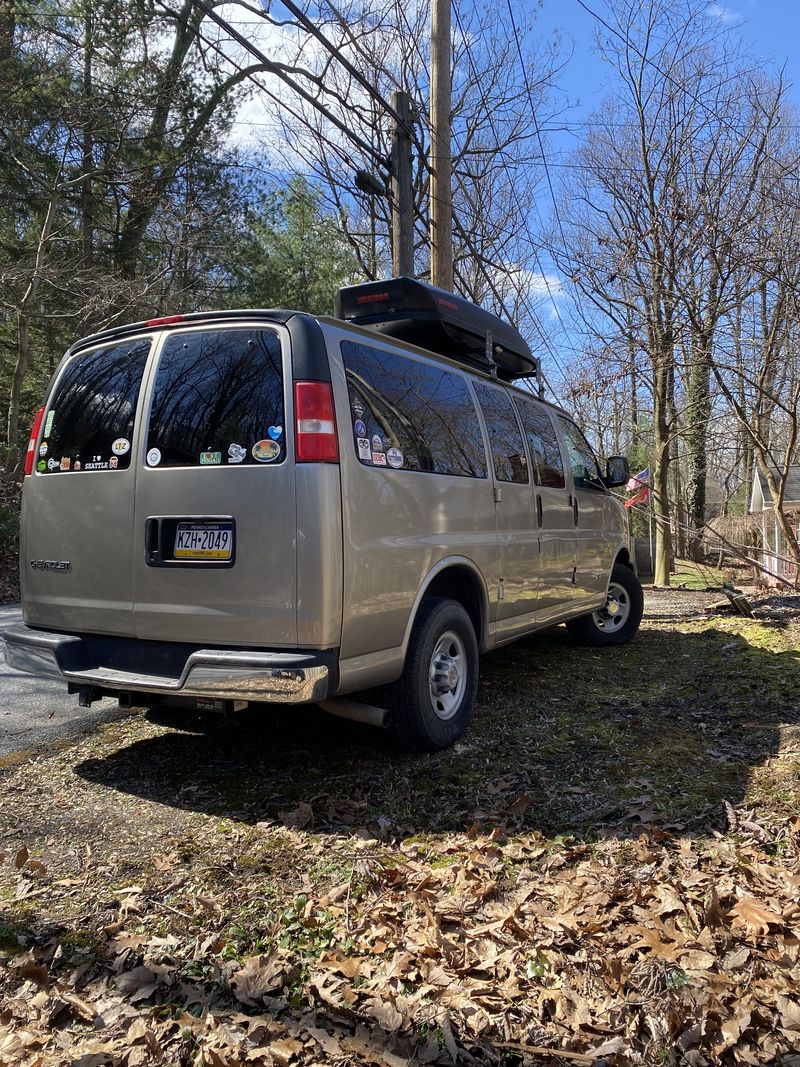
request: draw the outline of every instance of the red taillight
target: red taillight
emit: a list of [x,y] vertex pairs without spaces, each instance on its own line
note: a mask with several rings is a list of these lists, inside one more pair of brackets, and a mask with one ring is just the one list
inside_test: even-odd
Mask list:
[[37,411],[32,427],[25,460],[24,471],[24,476],[32,474],[36,451],[36,444],[44,414],[46,408],[42,407]]
[[144,325],[148,327],[153,327],[178,323],[184,321],[185,316],[180,314],[175,315],[159,317],[144,321]]
[[296,381],[294,391],[295,413],[295,449],[297,462],[338,462],[338,445],[331,383],[318,381]]

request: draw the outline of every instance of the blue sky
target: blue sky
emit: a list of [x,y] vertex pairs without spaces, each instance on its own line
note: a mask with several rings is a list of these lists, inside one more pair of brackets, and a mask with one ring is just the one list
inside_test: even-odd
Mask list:
[[[583,131],[578,124],[597,108],[608,93],[612,72],[596,53],[594,43],[597,20],[575,0],[543,0],[530,40],[537,36],[544,40],[555,34],[560,34],[563,55],[573,54],[557,78],[557,100],[563,99],[570,105],[552,123],[556,127],[563,123],[569,132],[547,132],[547,153],[551,163],[566,157],[579,146]],[[709,1],[708,7],[709,29],[716,29],[720,24],[741,36],[744,48],[766,72],[776,73],[784,66],[786,81],[793,84],[787,95],[800,111],[800,0],[731,0],[727,3]],[[550,351],[541,351],[545,372],[557,380],[564,367],[580,349],[580,338],[573,330],[569,308],[556,269],[543,248],[537,259],[537,268],[549,278],[547,285],[537,289],[540,320],[548,323],[551,342],[561,359]],[[530,220],[533,233],[539,231],[552,212],[552,201],[545,181],[539,187],[535,208]],[[613,9],[613,0],[584,0],[587,7],[606,20]],[[558,186],[559,171],[551,170],[552,180]],[[531,337],[532,346],[537,347],[537,338]],[[543,125],[547,129],[551,124],[544,120]]]
[[[785,64],[787,80],[795,84],[790,96],[800,107],[800,0],[731,0],[730,3],[709,3],[709,16],[740,33],[749,52],[764,63],[764,68],[777,70]],[[576,119],[593,110],[603,97],[608,76],[605,66],[594,52],[593,45],[597,21],[574,0],[544,0],[536,23],[541,36],[548,36],[559,30],[566,50],[573,49],[573,57],[561,75],[561,85],[572,101],[581,101],[570,118]],[[613,0],[585,0],[588,7],[605,18],[613,5]]]

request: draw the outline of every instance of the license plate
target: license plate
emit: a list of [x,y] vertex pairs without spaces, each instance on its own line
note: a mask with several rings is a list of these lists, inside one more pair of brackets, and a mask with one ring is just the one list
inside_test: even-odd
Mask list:
[[180,559],[203,560],[231,560],[233,545],[233,524],[229,522],[182,522],[177,525],[173,558]]

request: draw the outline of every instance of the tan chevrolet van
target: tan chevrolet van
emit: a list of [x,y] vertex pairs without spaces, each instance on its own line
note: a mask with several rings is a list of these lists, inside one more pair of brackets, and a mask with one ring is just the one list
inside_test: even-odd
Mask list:
[[[602,472],[587,440],[567,414],[537,397],[535,360],[517,330],[472,304],[424,284],[403,278],[342,289],[335,319],[284,311],[240,311],[173,316],[108,330],[74,344],[58,367],[32,431],[27,459],[20,541],[24,624],[6,631],[7,657],[14,668],[64,679],[83,704],[111,694],[127,705],[181,704],[235,709],[247,702],[314,703],[386,725],[400,742],[425,751],[445,747],[465,732],[475,703],[479,653],[561,622],[581,641],[605,646],[630,640],[640,624],[643,596],[631,563],[624,509],[608,489],[627,480],[627,463],[614,456]],[[380,712],[342,697],[385,685]]]

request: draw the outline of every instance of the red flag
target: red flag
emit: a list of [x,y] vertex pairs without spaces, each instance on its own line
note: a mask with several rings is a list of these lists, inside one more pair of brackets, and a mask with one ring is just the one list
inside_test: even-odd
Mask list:
[[650,490],[649,486],[646,486],[623,503],[626,509],[638,504],[647,505],[650,501]]

